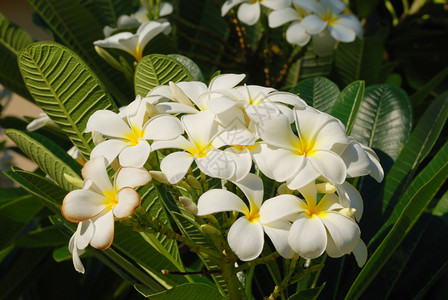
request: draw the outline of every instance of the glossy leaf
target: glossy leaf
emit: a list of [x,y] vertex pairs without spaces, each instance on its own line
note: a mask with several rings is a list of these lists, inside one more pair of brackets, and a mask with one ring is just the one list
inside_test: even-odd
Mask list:
[[221,300],[227,299],[220,295],[218,290],[212,286],[200,283],[189,283],[185,284],[179,285],[173,288],[163,292],[155,294],[153,293],[144,286],[140,285],[135,286],[136,290],[142,294],[145,297],[149,299],[160,300],[169,300],[173,299],[180,300],[188,300],[192,299],[199,300],[208,300],[212,299]]
[[161,85],[165,85],[172,81],[172,82],[187,81],[193,80],[193,77],[181,63],[175,59],[165,55],[152,54],[142,58],[136,67],[135,76],[135,94],[144,97],[155,87]]
[[346,86],[356,80],[364,80],[367,87],[368,86],[379,83],[381,72],[384,48],[383,44],[379,39],[366,37],[362,40],[358,39],[350,43],[340,43],[335,53],[333,73],[333,78],[338,82],[340,86]]
[[330,113],[331,109],[339,94],[339,89],[336,84],[329,80],[323,77],[317,77],[304,80],[298,83],[295,87],[290,90],[291,93],[297,94],[311,106],[315,108],[324,112]]
[[446,191],[437,204],[434,208],[432,213],[437,216],[442,216],[448,213],[448,191]]
[[37,42],[22,50],[19,56],[19,64],[25,83],[36,102],[47,114],[64,132],[78,149],[86,160],[94,146],[92,140],[91,133],[84,133],[88,119],[96,110],[105,109],[117,111],[117,108],[106,89],[97,77],[82,60],[82,59],[69,49],[56,43],[50,42]]
[[52,141],[34,132],[20,131],[12,129],[5,130],[5,134],[13,140],[29,158],[36,162],[39,167],[63,188],[68,191],[78,189],[65,179],[64,174],[80,179],[79,173],[80,175],[81,166],[71,158],[68,154]]
[[194,81],[198,81],[205,82],[205,78],[201,70],[197,64],[194,61],[187,57],[182,55],[176,54],[170,54],[167,56],[174,58],[180,62],[188,71],[191,74]]
[[355,299],[359,298],[367,287],[379,272],[409,232],[448,177],[448,143],[445,144],[427,166],[421,171],[408,188],[396,206],[391,216],[384,226],[393,226],[385,238],[367,262],[352,285],[345,299]]
[[62,42],[69,47],[87,63],[101,79],[117,100],[122,105],[129,103],[132,98],[131,87],[122,74],[115,70],[100,57],[96,53],[93,46],[93,41],[104,39],[103,27],[94,15],[77,1],[67,0],[29,0],[30,4],[34,7],[36,11]]
[[445,124],[448,117],[448,91],[433,101],[420,119],[417,125],[405,145],[399,156],[386,177],[384,191],[382,212],[385,213],[388,208],[390,209],[393,199],[398,199],[409,183],[412,179],[419,166],[429,153],[436,142]]
[[352,129],[351,134],[356,140],[368,146],[381,150],[395,160],[398,156],[411,131],[413,118],[412,108],[408,97],[402,89],[396,87],[385,85],[377,85],[366,88],[365,97],[360,106],[356,120]]
[[350,135],[352,129],[357,116],[358,111],[364,96],[365,86],[364,81],[355,81],[346,87],[339,95],[331,110],[331,115],[339,119],[346,127],[346,131],[347,135]]
[[17,61],[17,56],[19,51],[33,42],[32,38],[26,31],[14,24],[9,22],[9,21],[4,15],[0,13],[0,65],[2,66],[0,69],[0,82],[3,86],[29,100],[33,100],[26,87],[18,68]]

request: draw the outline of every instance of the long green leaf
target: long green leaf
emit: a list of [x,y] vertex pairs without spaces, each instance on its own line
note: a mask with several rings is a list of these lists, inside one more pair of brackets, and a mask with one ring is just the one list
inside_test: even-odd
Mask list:
[[189,81],[193,80],[193,77],[181,63],[175,59],[165,55],[151,54],[143,57],[136,67],[135,76],[135,91],[136,95],[146,96],[154,87],[167,84],[170,82]]
[[52,141],[34,132],[20,131],[13,129],[5,130],[5,134],[15,142],[27,156],[37,163],[39,167],[62,187],[68,191],[78,189],[65,179],[64,174],[70,175],[71,177],[80,178],[79,173],[80,175],[81,166],[72,159],[68,154]]
[[346,299],[358,299],[366,288],[380,271],[414,225],[445,181],[448,177],[448,141],[439,151],[427,166],[419,174],[408,188],[399,203],[403,203],[405,206],[396,205],[396,208],[388,221],[389,225],[394,224],[393,220],[397,220],[391,230],[370,258],[352,285],[346,296]]
[[350,135],[352,129],[360,106],[364,96],[365,86],[364,81],[355,81],[346,87],[339,95],[331,110],[331,115],[332,115],[342,121],[346,126],[346,131],[347,135]]
[[400,88],[386,85],[376,85],[367,88],[354,125],[352,129],[351,134],[356,140],[366,145],[380,150],[386,153],[393,159],[397,159],[404,143],[409,137],[411,130],[413,117],[411,104],[409,99],[405,92]]
[[26,84],[35,101],[66,134],[81,153],[86,160],[94,146],[90,133],[84,133],[88,119],[96,110],[105,109],[117,111],[117,108],[104,87],[97,77],[83,61],[69,49],[56,43],[50,42],[37,42],[22,50],[19,56],[19,65]]
[[323,77],[317,77],[304,80],[298,83],[295,87],[290,90],[291,93],[298,94],[302,99],[306,101],[308,105],[312,106],[317,109],[325,112],[330,113],[331,109],[339,94],[339,89],[336,84],[329,80]]
[[333,78],[338,82],[340,86],[346,86],[356,80],[364,80],[367,87],[368,86],[379,83],[381,72],[384,48],[383,43],[378,39],[365,37],[363,40],[358,39],[350,43],[340,43],[335,53],[335,57],[333,71]]
[[438,86],[448,75],[448,67],[447,67],[441,71],[437,74],[420,89],[411,96],[411,101],[415,107],[416,106],[422,104],[426,96]]
[[59,37],[61,41],[81,57],[98,75],[117,100],[122,105],[129,103],[132,98],[132,92],[131,87],[121,73],[114,69],[109,65],[100,57],[96,53],[93,46],[93,41],[104,39],[103,31],[103,27],[94,15],[77,1],[67,0],[28,0],[31,4],[51,29]]
[[448,115],[448,92],[442,95],[432,102],[421,118],[394,164],[386,177],[385,184],[382,212],[384,213],[390,206],[391,199],[398,199],[408,185],[421,162],[424,160],[431,150],[445,125]]
[[28,233],[18,238],[13,244],[17,247],[33,248],[44,247],[51,247],[63,245],[68,245],[69,239],[59,231],[56,227],[52,226],[47,226],[49,227],[39,228]]
[[26,31],[14,24],[10,23],[8,19],[4,15],[0,13],[0,65],[2,66],[0,69],[0,81],[3,86],[29,100],[33,100],[25,86],[17,64],[17,56],[19,51],[33,42],[32,38]]
[[208,299],[224,300],[225,298],[221,296],[218,290],[209,285],[204,284],[200,283],[189,283],[187,284],[183,284],[163,292],[155,294],[142,285],[136,285],[135,287],[137,291],[147,298],[157,300],[169,300],[173,299],[180,300],[189,300],[193,299],[198,300],[210,300]]

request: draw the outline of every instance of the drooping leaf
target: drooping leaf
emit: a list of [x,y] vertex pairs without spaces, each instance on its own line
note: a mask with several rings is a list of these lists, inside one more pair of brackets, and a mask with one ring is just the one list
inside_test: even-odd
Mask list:
[[173,288],[163,292],[155,294],[142,285],[138,285],[134,286],[138,292],[147,298],[157,300],[169,300],[173,299],[180,300],[188,300],[192,299],[199,300],[207,300],[211,299],[222,300],[227,299],[220,295],[218,290],[209,285],[204,284],[200,283],[189,283],[185,284],[179,285]]
[[376,85],[367,88],[351,133],[354,138],[365,145],[381,150],[395,160],[398,156],[404,144],[411,132],[413,116],[412,109],[409,98],[403,90],[396,87],[385,85]]
[[68,154],[52,141],[34,132],[20,131],[13,129],[5,129],[5,134],[13,140],[22,150],[27,156],[37,163],[39,167],[63,188],[69,191],[73,190],[77,188],[70,183],[65,179],[64,174],[77,178],[80,178],[80,174],[81,166],[71,158]]
[[384,229],[394,225],[380,245],[372,255],[355,280],[346,296],[346,299],[358,299],[366,288],[380,271],[414,225],[445,181],[448,177],[448,143],[445,144],[425,168],[419,173],[403,195],[394,210],[391,216],[383,227],[383,231]]
[[329,80],[323,77],[317,77],[304,80],[298,83],[295,87],[290,90],[291,93],[297,94],[311,106],[315,108],[324,112],[330,113],[331,109],[339,94],[339,89],[336,84]]
[[117,111],[116,106],[103,85],[97,77],[83,61],[72,50],[53,42],[37,42],[22,50],[19,56],[19,64],[25,83],[36,102],[47,114],[64,132],[81,153],[84,159],[88,160],[89,154],[94,147],[91,134],[84,132],[88,119],[96,110],[105,109]]
[[352,129],[357,116],[358,111],[364,96],[365,86],[364,81],[355,81],[346,87],[339,95],[331,110],[331,115],[332,115],[342,121],[346,127],[346,131],[347,135],[350,135]]
[[121,105],[127,105],[132,99],[132,94],[131,87],[121,73],[114,69],[103,60],[95,51],[93,45],[93,41],[104,39],[103,27],[94,15],[77,1],[67,0],[29,0],[30,3],[61,41],[81,57],[95,72]]
[[17,64],[17,56],[19,51],[33,42],[32,38],[26,31],[14,24],[9,22],[9,21],[4,15],[0,13],[0,65],[2,66],[0,69],[0,82],[3,86],[29,100],[33,100],[25,86]]
[[445,124],[448,117],[448,92],[442,95],[432,102],[419,121],[394,164],[386,177],[382,208],[383,214],[390,207],[392,199],[398,199],[409,183],[412,179],[420,163],[424,160],[431,150],[438,138]]
[[346,86],[356,80],[364,80],[367,87],[368,86],[379,83],[379,79],[381,74],[384,46],[380,39],[367,37],[362,40],[358,39],[350,43],[340,43],[335,53],[333,72],[333,78],[337,81],[340,86]]
[[177,60],[166,55],[154,54],[143,57],[136,67],[135,76],[135,94],[144,97],[155,87],[161,85],[167,85],[169,82],[190,81],[194,79],[184,66]]

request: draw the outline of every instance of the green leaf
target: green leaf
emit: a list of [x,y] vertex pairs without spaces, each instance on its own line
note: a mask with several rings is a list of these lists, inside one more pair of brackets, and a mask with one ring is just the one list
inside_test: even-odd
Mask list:
[[11,245],[10,246],[5,248],[1,250],[0,251],[0,265],[1,263],[12,251],[13,249],[14,251],[14,247],[15,246]]
[[64,178],[64,174],[66,174],[76,178],[80,178],[79,173],[80,175],[81,166],[76,162],[63,150],[56,144],[50,140],[34,132],[20,131],[13,129],[5,129],[5,134],[13,140],[29,158],[36,162],[39,167],[62,187],[68,191],[78,189],[70,183]]
[[4,15],[0,13],[0,65],[2,66],[0,69],[0,81],[3,86],[29,100],[33,100],[25,86],[17,64],[17,57],[19,50],[20,50],[33,42],[32,38],[26,31],[14,24],[9,22],[9,21]]
[[0,206],[0,226],[2,234],[0,236],[0,250],[8,246],[43,207],[43,205],[32,196],[27,195],[15,198],[12,198],[8,201],[3,201]]
[[51,247],[63,245],[68,244],[69,240],[66,236],[61,233],[57,228],[53,226],[48,226],[50,227],[45,227],[36,229],[18,238],[13,244],[17,247],[33,248],[42,247]]
[[375,9],[380,1],[378,0],[365,1],[361,0],[356,0],[356,5],[357,11],[359,16],[363,18],[367,18]]
[[389,155],[392,159],[396,160],[405,142],[408,138],[410,134],[413,120],[412,109],[409,98],[403,90],[397,87],[385,85],[376,85],[367,88],[351,133],[354,138],[365,145],[378,149]]
[[364,81],[355,81],[346,87],[339,95],[331,110],[331,115],[339,119],[346,127],[346,131],[347,135],[350,135],[353,126],[360,106],[364,96],[365,86]]
[[190,81],[194,79],[184,66],[177,60],[165,55],[155,54],[151,54],[142,58],[136,67],[135,76],[135,94],[144,97],[154,88],[160,85],[166,85],[171,81],[175,83],[181,81]]
[[329,80],[323,77],[317,77],[304,80],[298,83],[295,87],[291,89],[291,93],[297,94],[311,106],[315,108],[324,112],[330,113],[331,109],[339,94],[339,90],[336,84]]
[[123,74],[114,69],[109,65],[100,57],[96,53],[93,46],[93,41],[104,39],[103,26],[94,15],[77,1],[67,0],[29,0],[30,3],[61,41],[81,57],[96,73],[121,105],[129,104],[132,94],[131,87],[128,83]]
[[393,166],[386,177],[385,184],[382,212],[385,213],[393,203],[393,199],[398,199],[406,188],[412,179],[419,166],[429,153],[437,140],[445,124],[448,117],[448,91],[432,102],[420,119]]
[[116,28],[118,18],[122,15],[129,15],[137,10],[139,7],[135,5],[137,1],[107,0],[94,0],[96,1],[88,0],[80,0],[79,2],[91,12],[99,22],[103,25],[108,25]]
[[437,74],[421,88],[417,91],[411,96],[411,101],[415,107],[416,106],[422,104],[426,97],[448,76],[448,67],[447,67],[441,71]]
[[319,294],[321,293],[325,286],[325,282],[322,286],[301,291],[294,294],[287,299],[290,300],[314,300],[318,299]]
[[214,299],[218,300],[221,299],[223,300],[227,298],[222,297],[218,290],[209,285],[204,284],[200,283],[189,283],[185,284],[179,285],[173,288],[163,292],[155,294],[142,285],[134,285],[135,289],[147,298],[157,300],[169,300],[173,299],[180,300],[189,300],[193,299],[198,300],[207,300]]
[[448,213],[448,191],[446,191],[437,204],[434,208],[432,214],[438,216],[442,216]]
[[106,109],[117,112],[117,108],[103,85],[97,77],[81,59],[69,49],[54,42],[37,42],[22,50],[19,56],[19,64],[25,83],[36,102],[59,127],[64,131],[86,160],[88,160],[89,154],[94,147],[91,134],[84,132],[89,117],[97,110]]
[[367,87],[368,86],[379,83],[381,72],[384,48],[383,44],[380,39],[366,37],[362,40],[358,39],[350,43],[340,43],[335,53],[335,56],[333,72],[333,78],[338,82],[340,86],[346,86],[356,80],[364,80]]
[[56,214],[60,214],[60,207],[63,199],[67,193],[65,190],[58,186],[52,181],[48,179],[37,174],[13,168],[13,171],[4,172],[6,176],[7,176],[18,184],[29,193],[37,198],[50,209]]
[[[159,190],[163,187],[156,186],[152,181],[144,186],[138,189],[138,191],[141,196],[142,202],[141,206],[146,210],[148,214],[155,217],[160,221],[164,223],[168,228],[172,229],[166,209],[165,209],[163,196],[168,197],[167,193]],[[175,265],[179,271],[185,271],[180,256],[177,243],[176,241],[168,239],[164,236],[158,233],[142,233],[142,235],[145,239],[148,242],[163,255],[171,261]]]
[[191,74],[194,81],[200,81],[205,83],[205,78],[201,70],[197,64],[194,61],[187,57],[182,55],[176,54],[170,54],[167,56],[174,58],[180,62],[188,71]]
[[346,296],[346,299],[358,299],[366,288],[377,275],[414,225],[445,181],[448,177],[448,141],[439,151],[427,166],[421,171],[408,188],[400,200],[391,216],[385,225],[386,228],[394,224],[391,230],[367,262],[352,285]]
[[72,258],[72,255],[69,250],[68,247],[68,245],[63,245],[65,246],[62,246],[53,250],[52,256],[53,258],[56,262],[60,262],[73,259]]

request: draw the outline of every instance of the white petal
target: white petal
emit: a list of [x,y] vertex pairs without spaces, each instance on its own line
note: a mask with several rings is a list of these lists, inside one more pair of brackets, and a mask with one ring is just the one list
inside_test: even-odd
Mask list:
[[234,162],[235,164],[236,170],[234,176],[229,180],[235,181],[239,181],[241,180],[248,175],[252,166],[252,158],[250,153],[248,149],[246,148],[240,151],[236,150],[236,148],[235,147],[231,147],[223,151],[230,152],[230,156]]
[[289,22],[296,20],[300,20],[300,17],[297,11],[291,7],[290,7],[279,10],[275,10],[270,13],[268,18],[269,26],[269,27],[274,28],[278,27]]
[[355,31],[347,27],[337,24],[332,25],[334,26],[329,27],[330,35],[331,33],[332,37],[339,41],[344,42],[352,42],[355,40],[356,36]]
[[341,203],[344,207],[348,207],[356,209],[355,216],[356,220],[359,222],[361,219],[363,212],[363,200],[361,195],[357,189],[347,182],[345,182],[341,185],[336,185],[336,186]]
[[132,214],[135,209],[140,205],[141,201],[139,194],[132,188],[126,187],[119,190],[117,194],[118,203],[113,209],[113,214],[118,218],[123,218],[128,216]]
[[201,95],[209,91],[208,90],[207,86],[202,82],[194,81],[192,82],[183,82],[177,83],[177,85],[198,107],[201,110],[205,109],[202,104],[200,100],[199,100]]
[[181,120],[188,135],[191,141],[197,145],[204,146],[208,145],[212,137],[216,134],[217,125],[214,121],[215,117],[211,111],[207,110],[193,115],[184,115]]
[[255,174],[249,173],[246,177],[238,182],[234,182],[243,192],[246,196],[249,202],[252,206],[252,202],[258,209],[261,205],[261,203],[263,199],[263,183],[261,178]]
[[90,159],[94,159],[94,158],[102,156],[106,159],[107,163],[107,165],[110,165],[122,150],[128,147],[128,143],[124,141],[116,139],[111,139],[103,142],[102,142],[95,147],[90,154]]
[[221,8],[221,16],[223,16],[227,14],[229,10],[233,8],[235,6],[246,1],[247,0],[227,0],[223,5]]
[[84,249],[89,245],[90,241],[92,238],[95,230],[93,224],[91,220],[85,220],[87,221],[83,221],[78,224],[77,230],[75,233],[76,237],[75,246],[79,249]]
[[254,121],[257,125],[257,129],[261,129],[265,127],[264,121],[268,121],[275,118],[282,118],[282,111],[279,109],[279,105],[266,101],[264,101],[258,105],[253,105],[245,104],[245,111],[250,120]]
[[264,141],[269,144],[277,147],[284,148],[289,150],[294,151],[300,143],[299,139],[292,131],[287,117],[283,116],[277,116],[267,120],[263,120],[263,122],[257,125],[257,132]]
[[231,155],[224,151],[216,149],[212,149],[208,151],[206,156],[202,158],[194,158],[197,165],[202,172],[207,175],[215,178],[228,179],[235,175],[236,168],[235,163]]
[[371,169],[370,176],[372,176],[377,182],[381,182],[384,178],[384,171],[381,165],[378,157],[374,151],[370,148],[361,144],[362,148],[365,150],[371,161]]
[[359,20],[353,15],[347,14],[342,14],[337,21],[337,24],[341,25],[348,28],[352,29],[355,33],[357,37],[362,38],[363,33],[362,30],[362,26]]
[[327,246],[327,235],[325,227],[320,218],[315,216],[310,218],[303,214],[301,214],[291,227],[288,238],[291,248],[301,256],[307,259],[311,259],[319,257],[325,250]]
[[151,180],[151,176],[148,171],[144,168],[122,167],[124,168],[120,168],[116,175],[115,180],[115,187],[119,190],[125,187],[137,188],[138,187],[146,184]]
[[101,214],[97,216],[92,219],[95,227],[95,232],[90,243],[91,246],[97,249],[104,250],[110,247],[113,241],[114,233],[114,216],[112,210],[104,210]]
[[197,208],[198,206],[198,211],[197,215],[201,216],[213,214],[218,212],[231,211],[236,211],[240,212],[244,214],[248,213],[248,208],[244,202],[240,198],[234,194],[226,190],[218,189],[213,189],[208,191],[201,195],[198,201]]
[[368,254],[367,248],[364,242],[360,239],[358,243],[352,252],[355,257],[356,260],[358,265],[360,268],[363,267],[363,266],[367,260]]
[[230,89],[234,87],[239,83],[245,78],[245,74],[220,74],[222,75],[215,76],[211,81],[209,85],[209,90],[212,91],[217,91],[225,89]]
[[290,246],[288,241],[289,231],[292,225],[288,222],[283,220],[279,220],[277,221],[266,225],[262,225],[264,230],[271,240],[275,248],[279,253],[283,257],[288,259],[293,258],[294,252]]
[[188,105],[186,106],[194,107],[194,105],[190,100],[189,98],[185,93],[177,84],[170,81],[169,84],[170,90],[173,98],[172,99],[177,102],[181,104]]
[[345,151],[341,155],[341,157],[344,161],[347,167],[347,177],[357,177],[366,175],[370,173],[370,167],[371,163],[370,159],[359,143],[353,141],[346,147]]
[[92,114],[89,119],[86,126],[85,132],[90,132],[95,131],[107,136],[112,137],[124,137],[132,133],[130,128],[122,119],[119,115],[111,111],[107,110],[99,110]]
[[166,175],[167,179],[171,184],[175,184],[179,182],[185,175],[190,167],[193,161],[193,157],[189,153],[185,152],[175,152],[166,156],[162,161],[160,165],[161,171]]
[[305,159],[305,162],[302,168],[297,172],[286,182],[289,189],[294,190],[296,190],[310,183],[311,182],[313,182],[321,175],[307,159]]
[[171,114],[184,113],[193,114],[198,112],[199,111],[195,108],[187,105],[174,102],[163,102],[156,105],[156,107],[157,111],[161,114]]
[[306,31],[305,27],[304,27],[298,22],[292,22],[294,23],[290,24],[286,32],[286,38],[288,42],[292,44],[296,44],[300,46],[304,46],[305,45],[310,41],[311,37]]
[[244,261],[248,261],[254,259],[260,255],[262,251],[264,243],[264,233],[262,225],[258,222],[249,222],[245,217],[241,217],[233,223],[228,233],[228,243],[232,249],[240,259]]
[[326,115],[321,115],[322,119],[328,118],[324,125],[320,128],[318,130],[314,141],[316,149],[322,149],[329,150],[335,144],[341,144],[341,146],[350,143],[350,141],[346,135],[345,130],[339,123],[336,119],[333,118]]
[[143,139],[139,139],[138,145],[128,147],[123,150],[119,155],[119,162],[121,166],[126,167],[137,167],[135,168],[143,167],[147,160],[151,151],[151,148],[147,140]]
[[290,0],[264,0],[259,2],[264,6],[269,8],[273,10],[277,10],[290,6]]
[[90,190],[84,190],[75,190],[67,194],[63,201],[61,209],[63,216],[68,220],[74,222],[78,222],[86,220],[91,218],[102,212],[105,208],[106,197]]
[[292,0],[293,4],[305,10],[316,13],[316,14],[321,15],[324,13],[326,13],[326,7],[319,2],[317,2],[314,0]]
[[303,99],[296,95],[288,92],[274,92],[269,94],[266,98],[266,99],[271,101],[273,102],[277,102],[286,104],[294,106],[294,108],[305,108],[307,105],[305,101]]
[[240,21],[248,25],[254,25],[258,20],[260,16],[261,10],[259,2],[251,3],[253,4],[245,3],[241,4],[238,10],[237,14]]
[[81,261],[79,256],[85,251],[80,249],[79,250],[76,246],[69,251],[72,253],[72,259],[74,267],[76,271],[83,274],[85,273],[85,269]]
[[308,15],[301,21],[301,25],[305,28],[308,34],[312,35],[317,34],[324,30],[327,25],[327,22],[324,22],[319,16],[315,15]]
[[172,27],[171,26],[168,22],[159,23],[161,22],[151,21],[147,21],[149,22],[144,23],[139,27],[137,31],[137,35],[139,36],[139,46],[142,51],[151,39],[152,39],[159,34],[168,30]]
[[188,151],[193,148],[194,148],[194,144],[189,141],[184,137],[180,136],[176,138],[171,140],[163,141],[156,141],[152,143],[151,147],[152,151],[163,149],[173,148],[182,149]]
[[345,181],[346,177],[346,167],[342,159],[337,155],[330,151],[326,151],[322,150],[323,151],[315,151],[313,155],[308,157],[307,158],[319,172],[321,174],[332,182],[332,183],[341,184]]
[[171,3],[165,2],[161,2],[163,3],[160,3],[159,11],[159,15],[160,17],[168,15],[172,13],[173,11],[173,5]]
[[328,255],[331,257],[339,257],[345,254],[351,253],[356,246],[360,238],[360,230],[358,226],[355,221],[348,217],[337,212],[327,211],[324,216],[320,218],[328,231],[331,238],[334,243],[330,244],[327,250]]
[[103,191],[108,191],[113,189],[113,187],[106,170],[107,163],[104,157],[96,157],[96,158],[89,160],[84,166],[81,172],[84,179],[90,178],[94,184],[94,188],[98,188],[97,192],[100,193]]
[[301,206],[305,205],[304,201],[294,195],[284,194],[285,195],[280,195],[270,199],[266,200],[262,205],[259,212],[260,216],[260,222],[264,225],[271,223],[292,215],[297,214],[303,210]]

